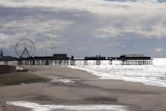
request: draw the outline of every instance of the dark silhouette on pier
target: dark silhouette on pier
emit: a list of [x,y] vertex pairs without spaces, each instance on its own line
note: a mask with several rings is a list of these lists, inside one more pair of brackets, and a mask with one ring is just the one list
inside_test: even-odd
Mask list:
[[3,57],[3,51],[4,50],[0,49],[0,57]]

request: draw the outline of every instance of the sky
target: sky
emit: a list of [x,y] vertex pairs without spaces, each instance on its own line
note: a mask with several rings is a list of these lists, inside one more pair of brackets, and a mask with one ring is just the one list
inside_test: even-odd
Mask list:
[[9,55],[16,56],[15,50],[15,46],[18,41],[25,38],[31,39],[35,43],[36,49],[35,55],[47,56],[56,53],[66,53],[70,56],[73,55],[77,57],[92,56],[98,55],[109,56],[118,56],[124,54],[144,54],[148,56],[157,57],[166,57],[166,12],[165,14],[166,6],[166,0],[0,0],[0,49],[3,49],[5,55]]

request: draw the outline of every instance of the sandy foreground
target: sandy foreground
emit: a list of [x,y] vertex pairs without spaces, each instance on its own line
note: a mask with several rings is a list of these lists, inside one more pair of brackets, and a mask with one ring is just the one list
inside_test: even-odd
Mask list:
[[[38,103],[42,104],[61,105],[67,105],[90,104],[102,104],[125,105],[129,107],[130,111],[166,111],[166,88],[149,86],[138,83],[129,82],[114,80],[100,80],[99,77],[93,75],[89,73],[84,71],[71,69],[67,67],[49,66],[28,66],[29,70],[35,74],[53,79],[51,81],[43,83],[38,83],[26,84],[16,85],[10,86],[0,87],[0,102],[2,106],[5,102],[10,101],[25,101]],[[19,107],[13,106],[8,105],[8,111],[31,111],[31,109],[27,109]]]

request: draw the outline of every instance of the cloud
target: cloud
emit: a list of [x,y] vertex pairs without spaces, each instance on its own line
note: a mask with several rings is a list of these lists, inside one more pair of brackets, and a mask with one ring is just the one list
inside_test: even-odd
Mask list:
[[166,16],[165,12],[166,8],[166,3],[160,3],[156,0],[130,0],[123,2],[118,1],[114,2],[110,0],[111,1],[97,0],[99,1],[89,0],[82,0],[84,1],[76,0],[32,0],[34,1],[28,0],[1,0],[0,3],[1,6],[12,7],[37,8],[45,10],[53,11],[54,12],[60,10],[73,11],[78,12],[85,11],[95,15],[99,20],[101,23],[98,24],[101,26],[96,29],[96,35],[98,35],[98,37],[114,37],[125,36],[128,34],[133,34],[141,37],[150,38],[158,38],[165,37],[166,33],[166,19],[164,19]]
[[154,51],[159,53],[160,52],[164,51],[163,50],[162,48],[154,48]]
[[[77,0],[32,0],[34,1],[28,0],[23,0],[25,1],[19,0],[1,0],[0,3],[1,6],[10,7],[15,7],[34,8],[46,8],[52,10],[60,10],[62,9],[71,10],[88,11],[93,13],[108,14],[115,13],[119,11],[123,12],[123,10],[127,10],[124,8],[130,8],[131,6],[136,7],[141,5],[145,7],[150,7],[152,6],[147,6],[145,5],[148,4],[157,4],[159,3],[155,0],[129,0],[125,2],[118,2],[120,1],[115,2],[102,0],[96,0],[98,1],[90,0],[81,0],[83,1]],[[145,3],[146,3],[146,4],[142,4]],[[140,7],[139,9],[141,9]],[[111,9],[111,13],[110,12]],[[116,8],[118,9],[115,9]]]
[[124,37],[129,34],[130,34],[141,37],[142,38],[158,38],[165,37],[166,35],[166,26],[162,24],[156,25],[149,27],[142,24],[142,26],[140,23],[139,25],[131,26],[126,26],[128,25],[124,26],[122,25],[121,27],[114,25],[116,26],[109,26],[98,29],[96,35],[97,36],[100,38],[111,37],[115,38],[116,37]]
[[1,26],[0,33],[0,38],[1,42],[0,46],[3,47],[9,48],[11,45],[12,44],[16,44],[12,42],[15,42],[22,38],[28,38],[34,40],[38,49],[46,48],[50,48],[61,44],[61,42],[56,41],[56,40],[65,29],[66,28],[71,24],[72,24],[72,21],[66,21],[55,19],[50,19],[38,16],[34,16],[30,17],[26,17],[22,19],[7,20],[1,21],[0,19],[0,28]]
[[98,22],[98,27],[96,27],[96,31],[95,35],[102,38],[105,37],[124,37],[128,35],[129,34],[146,38],[161,38],[166,36],[166,19],[164,19],[166,16],[165,12],[166,8],[166,3],[160,3],[156,0],[128,0],[124,2],[107,0],[100,0],[96,1],[92,0],[82,0],[84,1],[76,0],[32,0],[34,1],[28,0],[1,0],[0,3],[1,6],[11,7],[38,8],[44,10],[48,10],[54,12],[61,10],[80,12],[84,12],[84,11],[96,16],[99,21],[95,21]]
[[[10,48],[13,44],[21,38],[30,38],[35,41],[39,50],[50,50],[51,53],[53,49],[60,52],[66,51],[72,53],[87,53],[91,54],[96,52],[100,53],[98,50],[100,47],[103,53],[103,49],[108,46],[104,45],[109,44],[118,54],[117,46],[115,47],[113,42],[116,41],[121,46],[125,45],[121,40],[131,44],[130,40],[142,40],[146,39],[157,40],[165,40],[166,34],[166,12],[165,14],[166,7],[166,3],[163,2],[161,3],[156,0],[32,0],[0,0],[0,40],[0,47]],[[141,42],[137,42],[139,47],[136,51],[141,49]],[[132,45],[130,45],[123,51],[129,50]],[[80,51],[79,47],[83,47],[84,52]],[[149,46],[152,50],[155,48]],[[165,46],[161,46],[162,48]]]
[[[100,27],[96,30],[96,34],[97,36],[102,38],[105,37],[125,37],[130,34],[131,35],[144,38],[161,38],[166,37],[166,20],[164,19],[166,16],[165,12],[164,11],[166,8],[166,4],[164,3],[159,3],[154,1],[142,3],[144,1],[139,1],[135,2],[129,2],[114,4],[112,7],[114,8],[110,8],[110,14],[107,14],[107,18],[106,16],[103,21],[105,21],[104,23],[100,25]],[[116,12],[115,10],[116,8]]]
[[128,0],[130,1],[139,2],[143,3],[142,2],[144,3],[146,2],[153,3],[157,3],[159,1],[155,0]]
[[153,51],[153,56],[156,57],[164,57],[163,54],[164,56],[166,52],[165,48],[161,47],[156,47],[158,48],[154,48]]

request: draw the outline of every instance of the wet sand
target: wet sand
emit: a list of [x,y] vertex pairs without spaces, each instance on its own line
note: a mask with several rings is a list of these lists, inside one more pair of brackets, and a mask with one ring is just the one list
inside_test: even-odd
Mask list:
[[[3,99],[2,98],[0,103],[8,101],[25,101],[34,102],[42,104],[49,104],[53,105],[62,104],[70,105],[85,104],[102,104],[125,105],[130,107],[132,111],[166,111],[166,88],[157,87],[144,85],[140,83],[127,82],[123,81],[113,80],[100,80],[99,77],[93,75],[89,73],[84,71],[71,69],[66,67],[50,66],[29,66],[30,71],[35,74],[51,78],[56,78],[55,81],[45,82],[41,83],[35,83],[18,85],[10,86],[0,87],[0,95]],[[32,111],[29,109],[25,109],[17,107],[12,106],[8,106],[9,108],[14,109],[9,111]],[[56,81],[58,79],[68,79],[73,82],[66,82]]]

